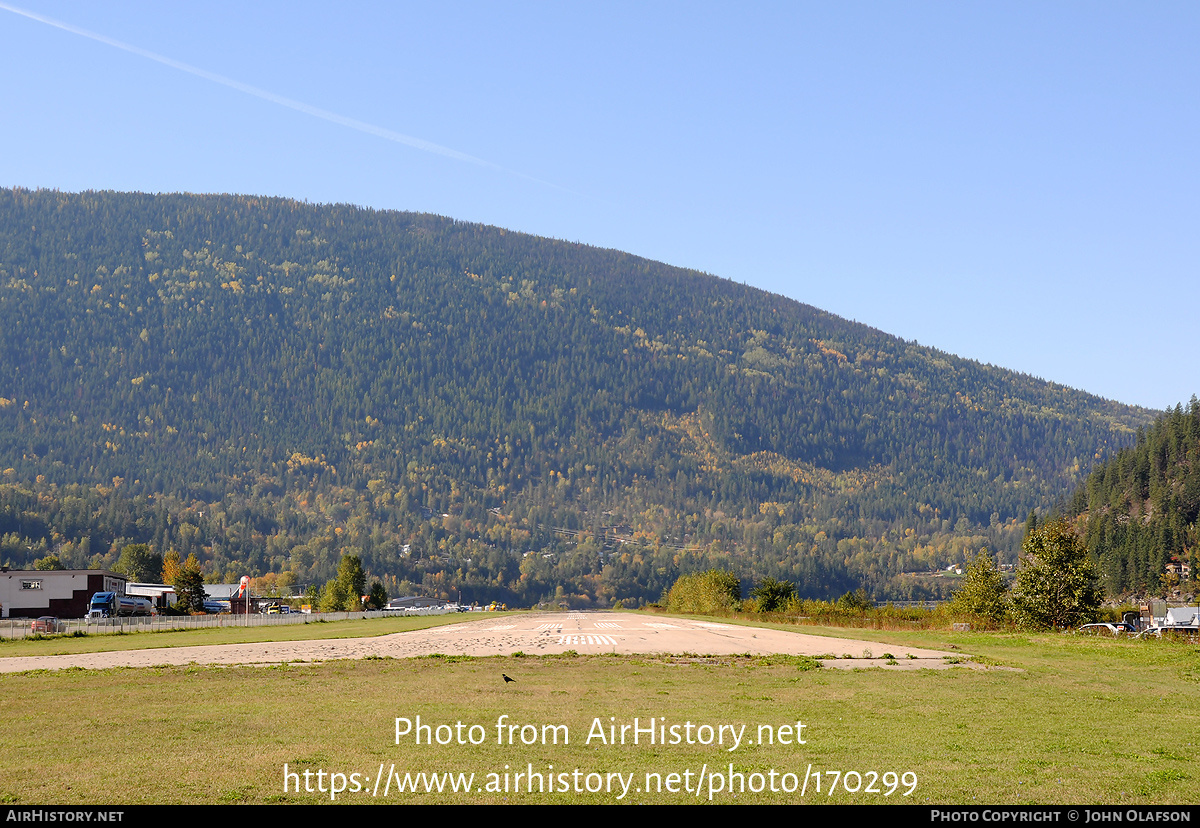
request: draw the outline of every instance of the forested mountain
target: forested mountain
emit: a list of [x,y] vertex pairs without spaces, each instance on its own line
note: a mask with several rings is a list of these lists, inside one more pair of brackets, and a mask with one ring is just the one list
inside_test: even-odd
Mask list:
[[1181,581],[1182,565],[1187,564],[1194,579],[1200,557],[1197,517],[1200,512],[1200,402],[1193,396],[1186,410],[1179,405],[1147,428],[1139,429],[1135,445],[1122,450],[1093,470],[1071,500],[1071,512],[1082,523],[1087,544],[1097,561],[1106,588],[1113,593],[1161,594],[1182,586],[1193,586]]
[[120,544],[133,540],[197,553],[211,578],[269,574],[281,582],[310,583],[331,577],[342,553],[353,552],[392,588],[530,603],[557,594],[579,604],[654,599],[679,572],[726,563],[742,574],[794,580],[803,595],[825,596],[863,585],[880,597],[920,596],[929,588],[899,573],[952,563],[984,545],[1014,560],[1025,516],[1065,496],[1097,458],[1128,443],[1153,413],[917,345],[777,295],[629,255],[433,216],[249,197],[0,190],[0,558],[19,566],[53,551],[72,565],[110,565]]

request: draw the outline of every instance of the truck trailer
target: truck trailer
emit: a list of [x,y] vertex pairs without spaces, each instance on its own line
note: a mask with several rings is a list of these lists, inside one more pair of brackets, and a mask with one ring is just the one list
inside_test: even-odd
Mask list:
[[149,616],[153,614],[153,604],[149,599],[117,594],[113,592],[98,592],[92,595],[87,616],[89,620],[106,618],[134,616]]

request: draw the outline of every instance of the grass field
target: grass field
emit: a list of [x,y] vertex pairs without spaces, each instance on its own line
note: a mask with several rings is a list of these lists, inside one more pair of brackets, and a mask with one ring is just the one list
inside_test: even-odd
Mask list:
[[[1052,635],[876,632],[805,627],[812,632],[899,644],[961,650],[994,667],[894,672],[819,668],[812,659],[601,656],[384,659],[276,666],[43,671],[0,675],[0,802],[20,804],[68,804],[329,802],[331,782],[347,787],[335,801],[357,803],[708,802],[711,787],[714,802],[741,803],[1191,804],[1198,801],[1196,754],[1200,735],[1200,649],[1193,645]],[[606,744],[595,737],[594,725],[632,725],[636,716],[692,736],[694,744],[630,744]],[[470,792],[424,792],[396,792],[419,773],[475,774]],[[241,631],[261,634],[394,632],[377,621]],[[28,648],[127,644],[126,637],[14,643],[0,648],[3,655],[32,655]],[[419,717],[450,744],[415,744],[411,733],[396,743],[396,718]],[[216,643],[220,631],[146,635],[179,643]],[[566,725],[570,744],[541,744],[545,726]],[[848,787],[827,795],[833,772],[852,772]],[[761,726],[789,744],[758,744]],[[745,726],[740,744],[731,752],[733,733],[720,725]],[[708,724],[726,743],[704,745]],[[284,764],[295,776],[285,794]],[[500,716],[516,730],[496,732]],[[916,775],[915,791],[903,781],[906,772]]]
[[[348,620],[331,623],[320,621],[309,623],[272,626],[236,626],[162,630],[76,636],[72,635],[56,635],[18,639],[0,639],[0,658],[72,654],[172,647],[201,646],[273,641],[291,641],[367,637],[428,628],[470,620],[479,620],[479,615],[453,614]],[[488,618],[499,618],[513,613],[488,613]]]

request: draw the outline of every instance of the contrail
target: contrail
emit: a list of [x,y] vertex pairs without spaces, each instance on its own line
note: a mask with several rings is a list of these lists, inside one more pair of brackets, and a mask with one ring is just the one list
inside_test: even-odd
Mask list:
[[480,166],[519,177],[561,190],[565,188],[456,150],[319,108],[170,58],[40,14],[0,2],[0,9],[8,11],[65,31],[105,44],[193,75],[317,118],[420,150]]

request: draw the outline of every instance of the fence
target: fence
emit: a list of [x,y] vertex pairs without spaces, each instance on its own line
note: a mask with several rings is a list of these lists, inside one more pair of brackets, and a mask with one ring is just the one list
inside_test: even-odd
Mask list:
[[[250,627],[313,623],[319,621],[334,621],[390,617],[400,614],[440,614],[451,610],[440,609],[403,613],[385,610],[381,611],[268,614],[235,615],[230,613],[190,616],[122,617],[90,620],[84,619],[58,619],[58,634],[67,635],[82,632],[92,635],[219,627]],[[0,639],[15,639],[33,636],[30,618],[0,620]]]

